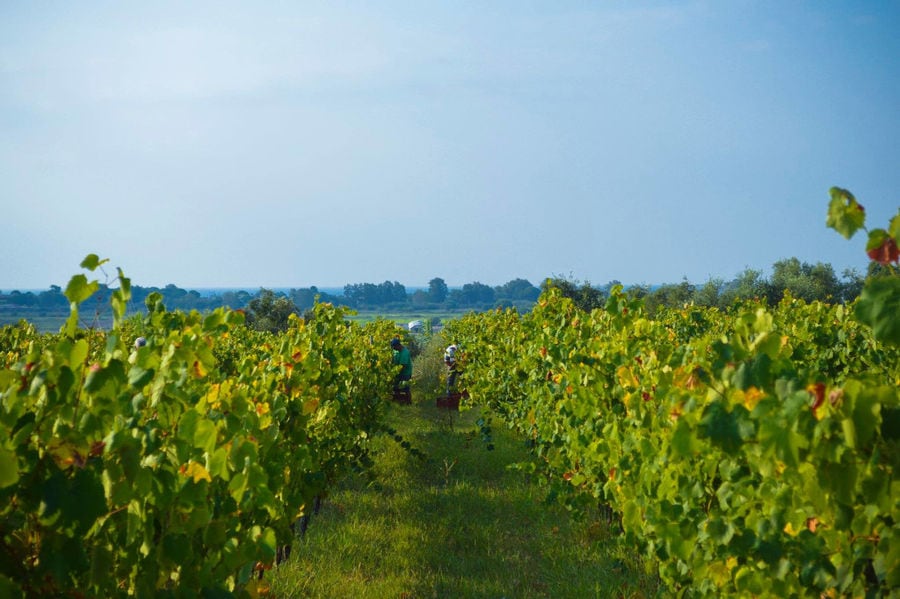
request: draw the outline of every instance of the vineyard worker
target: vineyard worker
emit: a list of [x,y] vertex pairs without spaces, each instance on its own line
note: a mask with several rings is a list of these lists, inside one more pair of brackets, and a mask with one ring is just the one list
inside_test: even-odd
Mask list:
[[395,337],[391,340],[390,345],[393,351],[392,361],[394,365],[403,366],[395,378],[394,387],[395,392],[405,385],[412,377],[413,368],[410,354],[408,349],[402,345],[400,339]]
[[446,349],[444,353],[444,362],[448,369],[447,386],[447,396],[450,396],[455,386],[458,375],[458,364],[456,355],[458,348],[455,344],[451,344]]

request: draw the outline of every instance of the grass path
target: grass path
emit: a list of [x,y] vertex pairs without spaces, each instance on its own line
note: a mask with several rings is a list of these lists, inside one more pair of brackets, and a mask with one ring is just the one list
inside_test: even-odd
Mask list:
[[494,431],[494,450],[489,451],[477,431],[478,411],[449,414],[428,404],[390,407],[389,421],[411,445],[428,455],[426,459],[417,458],[386,435],[374,440],[374,468],[369,474],[350,477],[324,502],[320,513],[312,519],[307,533],[295,542],[291,558],[266,576],[276,597],[367,598],[529,598],[650,597],[660,594],[652,577],[616,544],[616,534],[603,524],[574,520],[562,506],[545,504],[546,491],[518,470],[510,470],[506,465],[528,459],[523,444],[504,431]]

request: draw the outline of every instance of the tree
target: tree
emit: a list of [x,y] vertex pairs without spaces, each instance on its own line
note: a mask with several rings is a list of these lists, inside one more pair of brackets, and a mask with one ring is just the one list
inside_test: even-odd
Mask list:
[[493,288],[477,281],[463,285],[462,292],[463,301],[468,305],[491,304],[495,301],[495,292]]
[[344,298],[347,305],[357,308],[364,308],[383,307],[389,304],[405,304],[409,301],[405,286],[398,282],[385,281],[378,285],[371,283],[347,284],[344,288]]
[[528,280],[517,278],[495,288],[496,297],[501,300],[517,300],[534,301],[540,296],[540,289],[531,284]]
[[233,309],[239,309],[245,307],[251,301],[252,297],[250,293],[244,290],[240,290],[238,291],[227,291],[221,295],[221,301],[223,306],[227,306]]
[[803,262],[795,257],[778,261],[773,266],[773,274],[771,278],[771,284],[773,292],[773,300],[777,302],[788,292],[793,296],[809,302],[817,300],[824,301],[838,299],[840,295],[840,285],[831,265],[819,262],[813,265]]
[[316,298],[319,294],[318,288],[314,285],[309,288],[293,289],[290,290],[289,296],[299,310],[305,310],[314,306]]
[[405,286],[395,280],[394,282],[384,281],[379,287],[380,304],[397,303],[406,303],[408,299]]
[[659,306],[678,307],[691,302],[695,292],[695,288],[685,277],[681,283],[676,285],[675,284],[663,285],[651,292],[645,299],[645,305],[649,314],[655,314],[656,310]]
[[8,300],[10,304],[21,306],[34,306],[37,302],[37,297],[30,291],[23,293],[17,290],[13,290],[8,296]]
[[419,289],[414,292],[410,297],[411,305],[418,307],[422,307],[426,305],[430,300],[429,295],[426,291]]
[[758,298],[769,298],[770,294],[770,287],[768,281],[763,278],[761,271],[747,268],[735,279],[724,285],[720,294],[720,307],[726,307],[731,305],[737,301]]
[[696,289],[693,296],[694,303],[700,306],[709,307],[716,307],[720,306],[720,296],[724,283],[722,279],[714,278],[710,278],[704,285]]
[[49,291],[44,291],[38,294],[38,304],[45,309],[51,309],[55,308],[62,309],[67,308],[69,303],[67,298],[63,294],[60,287],[56,285],[51,285]]
[[167,284],[161,293],[162,293],[165,304],[171,306],[178,300],[187,295],[187,291],[178,287],[173,284]]
[[246,324],[256,330],[267,331],[275,333],[287,330],[290,314],[300,314],[295,304],[283,294],[276,295],[272,290],[260,289],[259,294],[248,303]]
[[448,292],[448,288],[444,280],[436,277],[429,281],[427,295],[428,297],[428,301],[435,303],[443,303],[447,298]]
[[646,297],[650,295],[651,291],[651,287],[647,284],[634,284],[627,288],[626,292],[626,296],[631,299],[641,299]]
[[[842,302],[851,302],[860,295],[865,284],[866,277],[855,269],[851,268],[843,270],[842,277],[842,281],[840,285],[840,297]],[[878,264],[874,262],[872,264]]]

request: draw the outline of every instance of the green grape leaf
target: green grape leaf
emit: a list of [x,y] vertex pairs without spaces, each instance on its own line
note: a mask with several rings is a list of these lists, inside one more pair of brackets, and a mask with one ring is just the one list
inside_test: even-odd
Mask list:
[[172,563],[177,564],[187,561],[190,556],[191,548],[191,543],[187,535],[175,533],[177,534],[168,534],[162,538],[162,555]]
[[0,448],[0,488],[8,487],[18,482],[19,476],[17,462],[17,458],[15,453],[6,449]]
[[735,412],[728,412],[721,403],[715,402],[708,406],[702,419],[698,430],[704,436],[709,438],[712,442],[728,453],[734,453],[739,449],[743,441],[741,433],[741,427]]
[[99,289],[99,285],[97,281],[88,282],[87,277],[81,273],[72,277],[63,293],[71,303],[76,305],[81,303],[87,299]]
[[200,416],[196,410],[191,409],[186,411],[185,411],[179,420],[177,436],[186,441],[193,441],[195,433]]
[[828,227],[832,228],[849,240],[865,224],[865,212],[863,208],[849,191],[833,186],[830,191],[831,197],[826,224]]
[[215,449],[217,436],[218,431],[214,423],[207,419],[200,419],[197,423],[193,438],[194,446],[203,450],[208,453],[212,453]]
[[88,254],[81,263],[80,266],[88,270],[93,271],[100,266],[104,264],[110,260],[106,259],[100,260],[97,254]]
[[229,480],[228,461],[228,449],[225,447],[220,447],[209,456],[207,462],[207,469],[211,476],[221,478],[225,480]]
[[277,542],[275,533],[273,529],[267,527],[262,532],[258,540],[260,550],[261,550],[263,561],[270,564],[276,557]]
[[875,338],[887,344],[896,346],[900,345],[900,277],[878,277],[869,280],[861,292],[858,302],[855,307],[855,316],[862,322],[871,327]]
[[712,517],[707,521],[706,530],[711,539],[722,545],[727,545],[731,540],[735,532],[735,528],[731,522],[718,517]]
[[80,339],[74,343],[69,354],[69,362],[72,367],[77,367],[85,362],[89,353],[89,343],[84,339]]
[[92,526],[95,520],[104,514],[107,510],[105,495],[103,487],[95,472],[84,469],[77,471],[71,482],[71,486],[68,490],[63,511],[66,518],[76,523],[76,532],[84,533]]
[[679,420],[673,433],[671,444],[674,455],[681,457],[690,457],[700,450],[700,444],[697,439],[695,430],[683,420]]
[[154,369],[145,369],[139,366],[135,365],[130,368],[128,375],[128,381],[129,385],[137,389],[141,388],[152,380],[154,373]]
[[112,293],[111,302],[114,318],[114,328],[118,328],[124,318],[127,309],[127,305],[131,298],[131,282],[129,278],[125,277],[120,267],[118,270],[118,278],[120,283],[120,287]]
[[872,440],[876,430],[881,423],[881,410],[883,405],[889,404],[892,394],[886,387],[869,387],[860,388],[860,392],[853,402],[853,409],[852,418],[858,442],[861,446],[867,446]]
[[893,217],[889,224],[888,231],[890,235],[896,242],[900,243],[900,210],[897,215]]
[[888,548],[885,553],[874,560],[876,572],[879,576],[885,578],[888,588],[895,589],[900,587],[900,542],[894,534],[887,540]]
[[751,569],[750,567],[741,567],[737,572],[734,577],[736,589],[744,593],[755,595],[763,593],[767,585],[767,581],[763,581],[759,572]]
[[221,310],[215,310],[206,316],[203,323],[203,330],[208,332],[211,331],[215,331],[218,327],[224,323],[225,319]]
[[70,315],[60,329],[60,334],[64,335],[67,337],[74,337],[76,331],[78,326],[78,310],[73,303],[71,310]]

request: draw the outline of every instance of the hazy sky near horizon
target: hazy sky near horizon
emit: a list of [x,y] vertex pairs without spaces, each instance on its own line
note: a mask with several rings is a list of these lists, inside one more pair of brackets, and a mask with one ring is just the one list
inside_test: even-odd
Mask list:
[[844,239],[824,225],[830,186],[849,188],[867,209],[868,227],[884,227],[900,203],[900,0],[858,2],[705,1],[663,2],[150,2],[5,2],[0,5],[0,210],[3,226],[0,290],[64,286],[88,252],[112,259],[135,284],[192,287],[319,287],[390,280],[416,287],[440,276],[451,286],[474,281],[496,285],[521,276],[537,284],[546,276],[563,275],[600,284],[616,279],[627,283],[704,282],[712,276],[729,280],[748,267],[768,272],[775,261],[788,257],[865,270],[864,238]]

